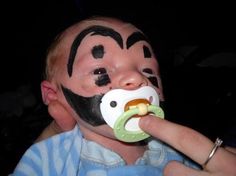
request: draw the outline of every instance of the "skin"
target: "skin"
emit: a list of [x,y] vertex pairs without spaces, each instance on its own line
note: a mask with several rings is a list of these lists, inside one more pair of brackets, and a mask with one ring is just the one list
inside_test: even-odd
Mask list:
[[[98,18],[96,19],[84,21],[69,28],[63,33],[57,48],[60,48],[54,54],[57,58],[54,64],[55,69],[52,76],[41,83],[42,96],[45,104],[49,105],[49,112],[57,123],[53,123],[49,129],[53,128],[58,131],[58,126],[64,126],[63,129],[69,129],[63,125],[66,122],[62,112],[59,117],[55,113],[57,110],[50,108],[54,102],[60,103],[64,110],[68,112],[70,117],[68,121],[72,122],[72,118],[76,120],[85,138],[98,143],[109,149],[113,150],[117,153],[125,160],[127,164],[132,164],[140,157],[141,157],[146,149],[146,145],[140,145],[140,143],[125,143],[120,141],[115,138],[113,130],[106,124],[97,121],[103,117],[99,116],[84,117],[84,114],[91,113],[92,106],[85,108],[81,108],[77,105],[85,99],[92,99],[107,92],[112,89],[136,90],[142,86],[152,86],[160,96],[160,99],[163,100],[163,96],[157,60],[148,41],[141,31],[132,25],[110,18]],[[53,130],[48,133],[51,135]],[[76,96],[76,100],[72,98]],[[40,138],[44,138],[45,134]]]
[[[214,144],[207,138],[198,132],[192,129],[164,120],[151,117],[140,119],[140,126],[143,130],[156,137],[164,141],[185,154],[201,165],[206,161],[206,159],[210,152]],[[164,175],[167,176],[179,175],[184,176],[190,175],[199,176],[236,176],[236,170],[235,166],[236,160],[236,156],[235,149],[226,147],[227,148],[220,147],[216,152],[213,157],[204,168],[202,171],[194,170],[177,162],[170,162],[166,167],[164,171]],[[158,128],[160,130],[155,130]]]
[[[112,131],[105,125],[94,127],[82,121],[69,105],[66,101],[61,90],[57,87],[57,82],[63,83],[65,85],[75,92],[79,93],[84,96],[91,96],[100,93],[104,93],[111,88],[115,88],[134,89],[138,86],[148,85],[152,85],[152,84],[143,73],[139,71],[137,62],[134,63],[129,60],[123,58],[133,58],[134,51],[130,53],[127,50],[123,52],[116,52],[115,55],[121,58],[121,63],[114,61],[116,63],[113,68],[116,70],[116,74],[111,77],[111,83],[100,87],[96,84],[91,82],[77,87],[65,77],[61,80],[58,78],[62,78],[66,73],[60,74],[50,81],[46,81],[42,82],[42,90],[44,102],[48,105],[48,109],[50,114],[54,119],[53,123],[46,128],[46,129],[38,139],[38,141],[58,133],[72,129],[77,121],[81,128],[87,139],[93,140],[113,150],[122,156],[126,160],[127,164],[131,164],[144,153],[145,147],[137,144],[126,144],[115,140]],[[204,163],[208,155],[214,144],[207,138],[195,130],[158,118],[154,118],[150,116],[146,116],[140,120],[140,127],[145,131],[153,136],[158,138],[167,143],[188,156],[201,165]],[[235,168],[236,158],[235,149],[227,147],[226,148],[220,147],[206,166],[200,171],[194,170],[174,161],[167,164],[164,170],[164,175],[167,176],[179,175],[184,176],[190,175],[199,176],[236,176],[236,166]],[[113,28],[122,30],[123,38],[127,38],[128,35],[133,32],[134,28],[123,28],[121,24],[107,18],[105,21],[99,21],[99,24],[105,24],[109,23]],[[66,65],[66,59],[62,60],[61,69],[66,71],[66,68],[62,65]],[[161,86],[158,86],[157,90],[163,99]],[[159,71],[153,68],[156,76],[159,77]],[[81,75],[77,73],[77,78],[81,79]],[[68,54],[69,47],[64,52]],[[153,63],[157,69],[158,67],[157,63]],[[73,30],[74,31],[78,32],[78,28]],[[160,80],[157,85],[161,85]],[[83,88],[91,91],[87,92]],[[68,37],[72,40],[73,40],[73,37]],[[70,40],[67,40],[70,45]],[[44,91],[45,88],[48,91]]]
[[[181,152],[185,154],[201,165],[204,163],[210,151],[213,146],[213,142],[198,132],[194,130],[184,126],[165,120],[158,118],[154,118],[150,116],[140,119],[140,127],[145,131],[153,136],[158,138],[167,143]],[[173,161],[167,164],[164,170],[164,176],[173,176],[177,175],[186,176],[190,175],[199,176],[235,176],[236,170],[235,166],[236,160],[236,155],[235,148],[227,147],[220,147],[217,151],[213,157],[208,163],[201,171],[194,170],[183,165],[177,162]],[[52,114],[55,117],[62,119],[67,122],[67,127],[71,129],[75,126],[73,121],[68,120],[72,117],[70,115],[58,101],[54,102],[49,104],[50,109],[58,109]],[[60,132],[66,131],[62,129],[66,126],[64,125],[59,125],[54,121],[53,125],[56,125]],[[54,135],[59,133],[49,126],[50,130],[45,130],[45,132],[52,130]],[[51,135],[46,135],[45,138],[49,137]],[[68,123],[69,122],[73,122],[73,123]]]

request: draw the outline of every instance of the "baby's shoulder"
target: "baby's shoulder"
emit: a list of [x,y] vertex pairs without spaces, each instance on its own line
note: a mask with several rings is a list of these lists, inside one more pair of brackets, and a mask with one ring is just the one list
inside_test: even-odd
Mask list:
[[[22,172],[26,173],[26,175],[56,175],[54,174],[63,172],[63,168],[65,168],[67,163],[78,163],[80,159],[80,153],[82,142],[82,138],[79,130],[76,128],[72,130],[51,137],[47,139],[34,144],[30,147],[27,150],[22,157],[15,170],[13,175],[17,175]],[[55,174],[57,175],[61,175],[63,174]]]
[[77,126],[73,130],[61,133],[44,140],[41,141],[32,145],[28,150],[39,155],[44,155],[45,153],[46,152],[49,156],[54,154],[56,153],[60,154],[61,153],[62,155],[69,152],[73,148],[81,148],[78,146],[82,144],[82,136]]

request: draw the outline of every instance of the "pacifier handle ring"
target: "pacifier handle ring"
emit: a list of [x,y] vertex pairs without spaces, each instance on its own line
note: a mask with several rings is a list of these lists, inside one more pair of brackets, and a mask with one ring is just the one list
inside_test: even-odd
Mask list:
[[[132,118],[132,116],[139,113],[139,109],[137,108],[133,108],[123,113],[116,121],[114,125],[114,133],[117,139],[118,139],[125,142],[135,142],[140,141],[149,137],[150,135],[141,130],[135,131],[129,131],[125,129],[125,125],[130,118]],[[152,112],[153,113],[158,117],[163,119],[164,117],[164,112],[160,107],[153,105],[149,105],[148,108],[148,112]],[[142,118],[141,116],[140,118]]]

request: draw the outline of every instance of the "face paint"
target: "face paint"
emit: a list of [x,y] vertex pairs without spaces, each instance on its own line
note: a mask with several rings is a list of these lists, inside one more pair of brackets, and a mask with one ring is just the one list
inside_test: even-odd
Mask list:
[[115,40],[120,47],[121,48],[123,49],[123,41],[121,35],[117,32],[111,28],[109,28],[104,26],[94,25],[96,26],[91,26],[85,29],[78,34],[72,44],[70,51],[67,67],[68,74],[71,78],[73,70],[73,65],[74,61],[77,51],[77,50],[80,45],[82,41],[87,35],[91,33],[91,36],[95,35],[108,36]]
[[158,88],[159,87],[157,78],[154,76],[150,76],[154,74],[153,73],[152,69],[148,68],[145,68],[142,70],[143,72],[149,80],[154,86]]
[[105,74],[100,76],[99,76],[97,80],[96,79],[95,84],[101,87],[101,86],[105,86],[110,83],[111,83],[110,79],[108,75],[109,74]]
[[92,97],[84,97],[74,93],[70,90],[61,85],[62,90],[64,95],[66,99],[69,104],[80,117],[83,120],[93,126],[97,126],[101,125],[106,124],[106,123],[102,117],[100,110],[100,105],[103,95],[96,95]]
[[152,69],[148,68],[144,68],[142,71],[149,74],[153,74],[153,73]]
[[139,41],[145,41],[149,43],[149,42],[146,36],[140,32],[135,32],[131,34],[128,38],[126,44],[127,49],[128,49],[133,45]]
[[98,75],[98,77],[96,81],[95,82],[96,85],[101,86],[105,86],[110,83],[111,83],[111,81],[109,77],[105,68],[98,68],[96,69],[95,69],[93,73],[95,74],[93,75]]
[[145,58],[151,58],[151,56],[152,56],[150,51],[148,47],[144,45],[143,47],[144,57]]
[[104,54],[104,49],[103,45],[96,45],[98,46],[94,46],[92,50],[92,54],[95,59],[97,59],[100,58],[98,59],[103,58]]
[[148,79],[154,86],[158,88],[159,87],[157,78],[155,76],[152,76],[148,77]]

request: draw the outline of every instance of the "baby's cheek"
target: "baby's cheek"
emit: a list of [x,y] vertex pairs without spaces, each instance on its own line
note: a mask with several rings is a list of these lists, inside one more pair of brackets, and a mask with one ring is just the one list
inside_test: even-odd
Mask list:
[[[84,91],[90,94],[89,96],[104,94],[110,90],[112,89],[111,86],[110,81],[109,83],[101,84],[103,85],[99,84],[99,86],[96,82],[96,79],[94,80],[89,83],[87,81],[87,84],[84,84],[82,87],[83,93]],[[105,82],[107,81],[102,80]]]

